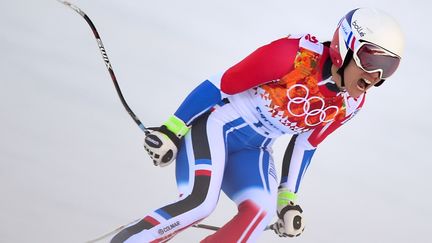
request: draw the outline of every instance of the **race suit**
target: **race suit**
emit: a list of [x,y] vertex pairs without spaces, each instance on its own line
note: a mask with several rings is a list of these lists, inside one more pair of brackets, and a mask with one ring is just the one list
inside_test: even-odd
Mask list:
[[[331,133],[355,115],[364,104],[365,94],[355,99],[339,89],[331,77],[331,61],[329,55],[329,48],[311,34],[281,38],[261,47],[237,64],[225,71],[208,79],[195,88],[181,104],[175,115],[192,127],[184,137],[176,160],[176,177],[180,196],[178,201],[162,207],[150,213],[137,222],[130,225],[114,237],[111,242],[165,242],[185,228],[202,220],[215,209],[221,190],[238,205],[238,213],[218,231],[202,240],[202,242],[255,242],[275,214],[278,187],[286,188],[291,192],[296,193],[318,145]],[[285,134],[292,135],[284,156],[280,181],[278,180],[273,160],[271,147],[275,139]]]

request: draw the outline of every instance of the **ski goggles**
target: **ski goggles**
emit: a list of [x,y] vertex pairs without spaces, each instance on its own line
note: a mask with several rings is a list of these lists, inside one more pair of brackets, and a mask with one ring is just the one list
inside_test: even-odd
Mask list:
[[353,57],[358,67],[359,67],[366,72],[369,73],[379,72],[381,80],[385,79],[391,76],[396,70],[399,65],[401,57],[380,47],[367,42],[360,42],[360,47],[359,45],[358,51],[353,53]]

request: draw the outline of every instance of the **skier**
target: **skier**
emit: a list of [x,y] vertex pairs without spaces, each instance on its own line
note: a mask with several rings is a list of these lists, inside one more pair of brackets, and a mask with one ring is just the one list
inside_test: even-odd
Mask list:
[[[396,71],[402,55],[403,41],[401,30],[393,18],[380,10],[367,8],[357,8],[348,13],[340,20],[331,42],[320,43],[312,34],[294,35],[279,39],[259,48],[240,62],[222,73],[203,82],[190,93],[177,110],[160,128],[145,136],[144,146],[156,166],[165,167],[176,159],[176,177],[180,196],[178,201],[162,207],[148,214],[138,222],[133,223],[113,237],[112,242],[165,242],[182,230],[202,220],[215,209],[221,190],[238,205],[238,213],[219,230],[201,241],[214,243],[255,242],[276,212],[279,220],[270,227],[281,237],[300,235],[304,231],[303,211],[296,201],[300,183],[318,145],[331,133],[354,116],[364,104],[366,93],[372,86],[379,86]],[[271,147],[276,138],[285,134],[293,135],[283,158],[282,175],[279,182],[273,160]]]

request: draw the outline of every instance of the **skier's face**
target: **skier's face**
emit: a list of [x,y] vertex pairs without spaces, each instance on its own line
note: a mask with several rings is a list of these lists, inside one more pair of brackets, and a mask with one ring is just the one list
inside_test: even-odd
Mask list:
[[[369,73],[358,67],[354,60],[352,59],[347,66],[344,71],[344,81],[345,87],[344,87],[350,96],[356,98],[367,91],[371,87],[380,81],[380,72]],[[334,80],[339,86],[341,77],[333,71]]]

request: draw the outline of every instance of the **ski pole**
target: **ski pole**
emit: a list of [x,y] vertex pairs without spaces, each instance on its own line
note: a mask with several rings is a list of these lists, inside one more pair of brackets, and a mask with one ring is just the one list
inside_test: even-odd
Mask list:
[[[217,231],[221,228],[220,227],[204,224],[195,224],[193,225],[192,226],[192,227],[204,229],[210,230]],[[269,226],[265,226],[267,227],[263,230],[266,231],[272,229],[272,226],[270,225]]]
[[[118,233],[124,229],[129,225],[136,223],[142,219],[137,219],[127,224],[122,225],[111,231],[106,233],[105,234],[91,240],[85,242],[88,243],[94,243],[105,239],[117,233]],[[220,229],[220,227],[204,224],[193,224],[192,227],[196,228],[205,229],[209,230],[216,231]],[[266,231],[272,229],[272,228],[271,224],[264,229]]]
[[118,95],[124,107],[128,113],[135,122],[144,133],[147,134],[150,132],[142,123],[138,117],[134,113],[129,106],[124,98],[119,85],[110,61],[107,54],[106,50],[103,44],[100,36],[95,26],[91,20],[86,13],[76,6],[66,1],[56,0],[59,2],[72,9],[83,17],[86,21],[90,27],[95,37],[103,59],[110,75]]

